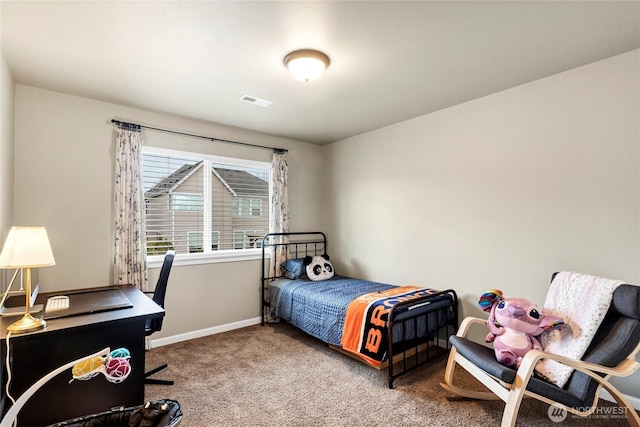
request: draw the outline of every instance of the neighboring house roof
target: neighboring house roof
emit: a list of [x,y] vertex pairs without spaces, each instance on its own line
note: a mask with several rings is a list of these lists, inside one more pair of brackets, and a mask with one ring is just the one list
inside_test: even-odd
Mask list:
[[[257,197],[264,197],[268,195],[268,182],[253,175],[245,171],[239,170],[220,168],[218,167],[211,170],[229,190],[234,196]],[[203,165],[203,161],[190,165],[184,165],[165,178],[145,193],[145,198],[151,198],[172,192]]]
[[202,166],[203,162],[202,161],[191,165],[187,164],[184,165],[162,180],[148,191],[144,194],[146,198],[152,198],[169,193],[181,184],[196,171]]
[[268,196],[268,182],[242,170],[237,170],[221,168],[214,168],[215,171],[220,179],[230,187],[236,196],[250,196],[263,197]]

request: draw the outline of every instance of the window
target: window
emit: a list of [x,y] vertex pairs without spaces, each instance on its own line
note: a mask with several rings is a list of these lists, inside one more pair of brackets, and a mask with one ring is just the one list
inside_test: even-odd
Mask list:
[[236,230],[233,232],[234,240],[234,249],[244,249],[257,248],[261,247],[262,239],[265,233],[263,233],[259,230]]
[[247,199],[239,198],[232,201],[232,215],[237,216],[262,216],[262,199]]
[[203,252],[203,232],[187,232],[188,248],[188,253],[199,253]]
[[177,254],[183,253],[201,257],[209,255],[243,251],[259,247],[262,237],[268,233],[269,217],[269,184],[271,167],[269,163],[219,157],[147,147],[143,147],[142,160],[143,168],[147,255],[162,255],[168,249],[174,249]]
[[212,234],[211,248],[213,252],[219,250],[220,232],[218,231],[213,231]]
[[203,195],[201,194],[173,193],[169,195],[169,201],[170,209],[173,210],[202,211],[203,209]]

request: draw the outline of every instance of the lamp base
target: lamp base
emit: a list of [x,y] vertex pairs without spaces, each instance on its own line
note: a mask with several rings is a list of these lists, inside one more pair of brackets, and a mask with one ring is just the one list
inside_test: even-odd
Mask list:
[[18,333],[23,333],[43,328],[47,325],[44,319],[37,319],[26,313],[20,320],[9,325],[7,329],[9,332]]

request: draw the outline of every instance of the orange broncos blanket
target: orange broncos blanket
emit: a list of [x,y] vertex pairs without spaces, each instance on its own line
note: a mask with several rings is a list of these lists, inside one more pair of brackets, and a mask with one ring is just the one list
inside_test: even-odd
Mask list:
[[386,356],[388,344],[387,323],[389,311],[396,303],[420,298],[439,291],[413,286],[403,286],[366,294],[355,299],[348,305],[341,342],[343,349],[355,353],[373,366],[379,366]]

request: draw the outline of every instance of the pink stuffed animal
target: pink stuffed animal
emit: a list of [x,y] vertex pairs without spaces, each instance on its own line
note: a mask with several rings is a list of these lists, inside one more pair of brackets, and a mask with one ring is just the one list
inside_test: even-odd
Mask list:
[[542,350],[541,344],[537,338],[545,329],[559,328],[564,324],[563,320],[557,316],[543,315],[542,311],[537,305],[523,298],[504,298],[501,290],[492,289],[482,294],[478,304],[485,311],[489,311],[490,315],[487,321],[487,325],[490,331],[485,338],[486,342],[493,342],[497,360],[504,365],[518,368],[525,354],[532,349]]

